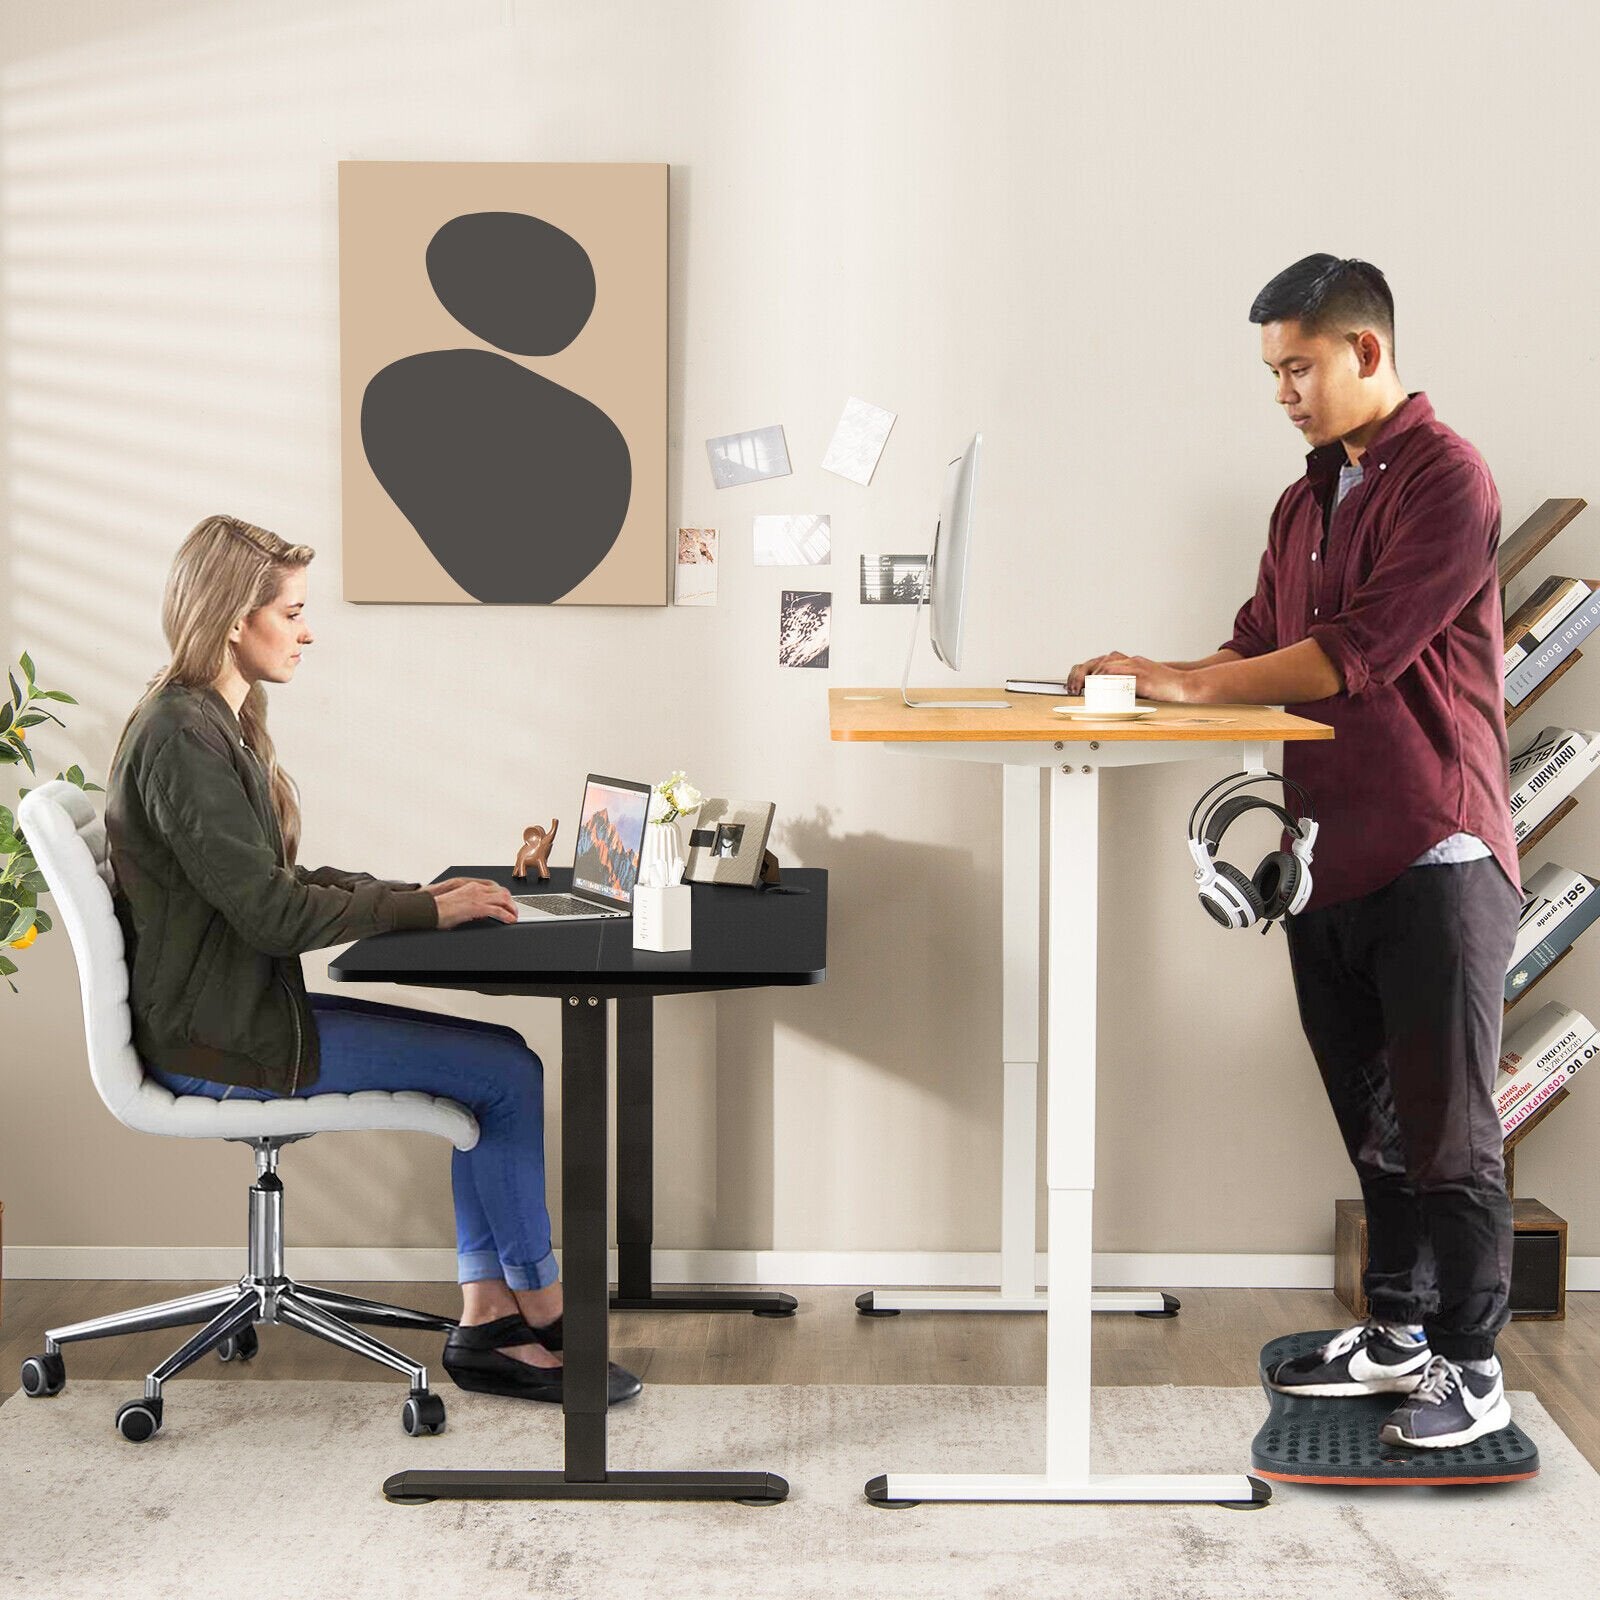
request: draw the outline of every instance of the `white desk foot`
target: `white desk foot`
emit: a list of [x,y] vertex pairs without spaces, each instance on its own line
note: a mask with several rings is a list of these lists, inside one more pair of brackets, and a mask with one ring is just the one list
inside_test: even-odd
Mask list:
[[[926,1311],[1045,1312],[1049,1304],[1046,1292],[1012,1296],[1002,1291],[978,1290],[921,1291],[878,1288],[856,1297],[857,1312],[865,1316],[890,1316],[902,1311]],[[1176,1317],[1181,1303],[1173,1296],[1157,1291],[1099,1291],[1090,1295],[1091,1312],[1131,1312],[1151,1319]]]
[[918,1475],[888,1474],[869,1480],[863,1492],[873,1504],[896,1508],[925,1501],[1096,1503],[1150,1502],[1155,1503],[1214,1503],[1237,1509],[1254,1509],[1267,1505],[1272,1495],[1266,1482],[1246,1475],[1090,1475],[1082,1479],[1053,1481],[1040,1474],[963,1475],[959,1474]]

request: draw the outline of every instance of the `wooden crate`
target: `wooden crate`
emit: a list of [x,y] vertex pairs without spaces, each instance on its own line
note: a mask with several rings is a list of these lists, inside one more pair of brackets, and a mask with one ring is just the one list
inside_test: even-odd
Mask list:
[[[1514,1236],[1511,1302],[1513,1320],[1564,1320],[1567,1264],[1567,1222],[1536,1200],[1514,1199],[1513,1203]],[[1369,1314],[1361,1280],[1367,1263],[1367,1228],[1364,1204],[1358,1199],[1336,1200],[1335,1237],[1335,1295],[1359,1319]]]

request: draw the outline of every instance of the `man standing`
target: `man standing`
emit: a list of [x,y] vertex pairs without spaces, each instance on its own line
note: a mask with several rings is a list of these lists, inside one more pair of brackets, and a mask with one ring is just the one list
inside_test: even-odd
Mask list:
[[1510,1422],[1494,1340],[1508,1319],[1512,1224],[1492,1088],[1500,1050],[1503,988],[1522,898],[1511,818],[1503,698],[1503,624],[1498,582],[1499,495],[1475,448],[1436,419],[1426,395],[1405,391],[1394,367],[1393,299],[1383,274],[1369,263],[1317,253],[1297,262],[1267,283],[1250,308],[1279,403],[1310,445],[1306,473],[1278,499],[1253,598],[1239,610],[1229,642],[1203,661],[1167,663],[1112,652],[1072,668],[1069,693],[1089,671],[1135,674],[1139,695],[1168,702],[1288,704],[1335,728],[1334,741],[1286,743],[1283,771],[1310,792],[1320,824],[1312,898],[1285,926],[1300,1017],[1361,1187],[1368,1221],[1367,1321],[1268,1375],[1279,1391],[1316,1396],[1392,1393],[1406,1397],[1381,1429],[1384,1441],[1424,1449],[1462,1445]]

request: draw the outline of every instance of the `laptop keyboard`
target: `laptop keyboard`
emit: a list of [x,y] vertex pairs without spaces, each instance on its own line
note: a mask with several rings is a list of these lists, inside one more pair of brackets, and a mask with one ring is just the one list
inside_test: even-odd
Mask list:
[[576,916],[596,917],[603,916],[619,916],[621,912],[602,910],[592,902],[567,894],[514,895],[514,901],[555,917]]

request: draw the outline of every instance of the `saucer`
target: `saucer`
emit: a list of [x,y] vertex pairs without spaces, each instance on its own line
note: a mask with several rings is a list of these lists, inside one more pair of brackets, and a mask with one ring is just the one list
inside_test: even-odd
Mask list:
[[1089,710],[1079,705],[1057,705],[1050,708],[1057,714],[1069,717],[1097,720],[1112,721],[1129,720],[1152,716],[1157,708],[1151,707],[1140,707],[1122,710]]

